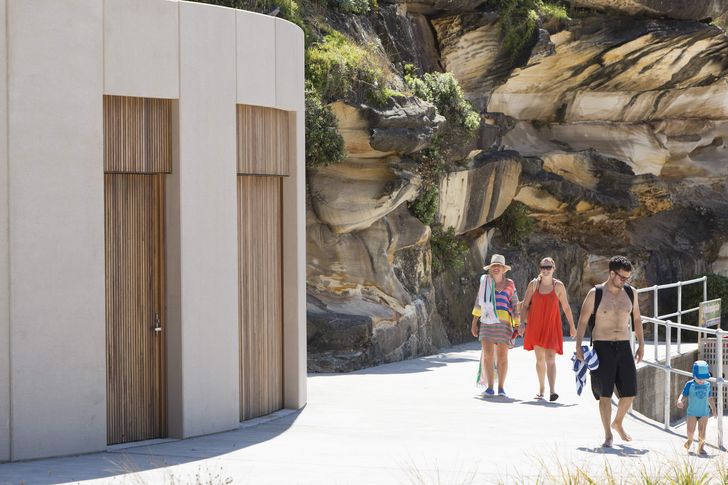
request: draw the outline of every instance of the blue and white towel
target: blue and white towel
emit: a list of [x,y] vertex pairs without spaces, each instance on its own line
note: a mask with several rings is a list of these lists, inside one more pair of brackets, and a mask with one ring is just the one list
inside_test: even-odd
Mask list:
[[596,352],[591,348],[587,346],[581,346],[584,357],[584,361],[579,361],[576,357],[576,352],[574,352],[571,358],[573,365],[573,370],[575,373],[577,395],[581,395],[583,389],[586,384],[587,374],[587,370],[596,370],[599,366],[599,361]]

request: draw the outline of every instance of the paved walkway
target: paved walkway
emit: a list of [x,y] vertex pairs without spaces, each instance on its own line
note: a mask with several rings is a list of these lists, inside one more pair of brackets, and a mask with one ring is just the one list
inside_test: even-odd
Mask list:
[[517,348],[512,351],[507,387],[509,398],[482,399],[473,386],[479,352],[476,344],[455,347],[444,353],[347,374],[309,376],[309,404],[300,412],[282,412],[227,433],[89,455],[0,465],[0,483],[48,484],[89,480],[94,483],[144,484],[148,483],[335,484],[425,484],[530,483],[538,477],[548,484],[576,472],[577,466],[595,479],[605,472],[605,462],[619,479],[643,470],[653,477],[667,462],[700,470],[723,466],[725,453],[709,447],[711,458],[687,457],[681,447],[684,437],[664,432],[658,424],[636,416],[627,418],[626,427],[635,439],[627,444],[617,439],[612,450],[599,449],[602,437],[596,402],[588,395],[577,397],[569,360],[574,344],[565,342],[565,356],[558,358],[560,399],[555,403],[532,400],[537,387],[532,354]]

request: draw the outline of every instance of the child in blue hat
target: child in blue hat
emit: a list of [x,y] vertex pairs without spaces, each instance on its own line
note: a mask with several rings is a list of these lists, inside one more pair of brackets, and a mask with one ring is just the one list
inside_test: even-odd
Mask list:
[[693,378],[687,382],[682,392],[677,401],[677,407],[681,409],[684,407],[684,401],[687,400],[687,440],[684,445],[688,453],[692,444],[696,423],[699,423],[699,442],[697,450],[698,455],[706,455],[704,448],[707,423],[709,416],[716,416],[716,410],[712,394],[712,385],[708,380],[711,376],[707,362],[700,360],[693,363],[692,374]]

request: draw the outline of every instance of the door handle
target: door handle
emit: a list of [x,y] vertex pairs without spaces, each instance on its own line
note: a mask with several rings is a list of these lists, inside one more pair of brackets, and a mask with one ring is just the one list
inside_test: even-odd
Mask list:
[[154,332],[160,332],[162,331],[162,327],[160,321],[159,314],[155,313]]

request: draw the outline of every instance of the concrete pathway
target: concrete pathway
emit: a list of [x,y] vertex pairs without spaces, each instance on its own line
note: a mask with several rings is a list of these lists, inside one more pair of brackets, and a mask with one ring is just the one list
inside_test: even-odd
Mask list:
[[701,473],[707,469],[714,479],[725,462],[725,453],[709,447],[711,458],[687,457],[682,447],[684,437],[663,431],[660,425],[638,416],[628,417],[626,427],[635,440],[626,444],[616,438],[613,450],[598,448],[603,438],[596,403],[590,395],[577,396],[569,359],[575,344],[565,342],[565,355],[557,359],[559,400],[554,403],[533,400],[537,389],[533,354],[518,348],[511,351],[507,398],[482,398],[473,386],[479,355],[477,343],[455,347],[441,354],[345,374],[309,376],[309,403],[302,412],[284,412],[246,424],[238,430],[192,439],[131,448],[89,455],[0,465],[0,483],[46,484],[67,482],[137,484],[176,483],[311,484],[443,484],[556,482],[576,473],[577,468],[596,479],[608,469],[620,482],[643,471],[653,478],[673,466]]

